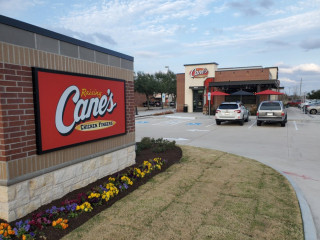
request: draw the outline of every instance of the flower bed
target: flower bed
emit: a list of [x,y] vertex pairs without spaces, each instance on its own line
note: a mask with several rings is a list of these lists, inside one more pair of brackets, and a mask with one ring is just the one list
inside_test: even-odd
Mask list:
[[146,182],[152,177],[170,166],[181,159],[182,154],[181,149],[175,146],[175,147],[164,152],[160,153],[155,153],[150,149],[143,149],[137,157],[135,165],[127,168],[118,173],[106,177],[97,181],[84,188],[80,189],[68,194],[62,199],[56,200],[21,219],[9,224],[0,220],[0,240],[15,239],[59,239],[88,220],[93,216],[110,206],[115,202],[128,194]]

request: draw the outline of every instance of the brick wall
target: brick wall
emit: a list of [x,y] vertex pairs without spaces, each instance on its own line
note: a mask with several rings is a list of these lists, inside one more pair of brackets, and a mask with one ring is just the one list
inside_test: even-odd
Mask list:
[[177,107],[177,112],[183,112],[183,109],[185,101],[185,75],[184,73],[182,74],[178,74],[176,75],[177,85],[177,101],[176,99]]
[[134,83],[132,80],[131,82],[127,81],[126,84],[126,117],[127,133],[131,133],[135,132],[135,108],[134,87]]
[[36,152],[36,147],[35,124],[33,100],[32,75],[31,68],[23,66],[2,63],[0,66],[0,84],[1,88],[0,92],[1,96],[0,115],[1,122],[0,125],[1,133],[0,140],[1,138],[0,147],[1,150],[0,155],[0,161],[9,161],[34,155]]
[[234,81],[239,81],[258,80],[264,80],[269,79],[269,69],[267,68],[261,68],[257,69],[248,69],[238,70],[240,69],[235,70],[221,71],[216,71],[215,78],[214,82]]
[[144,102],[146,102],[146,98],[145,94],[136,92],[134,92],[135,104],[136,106],[141,107],[142,107]]

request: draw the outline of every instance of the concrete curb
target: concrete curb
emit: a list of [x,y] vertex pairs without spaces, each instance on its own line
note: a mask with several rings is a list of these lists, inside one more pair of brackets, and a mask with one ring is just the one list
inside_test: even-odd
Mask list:
[[307,240],[317,240],[316,228],[313,219],[311,211],[307,202],[303,195],[302,191],[300,189],[297,185],[290,177],[276,169],[275,170],[277,171],[287,178],[291,185],[294,189],[296,193],[296,195],[298,199],[301,211],[302,218],[304,231],[304,239]]
[[304,234],[304,239],[307,240],[317,240],[317,236],[316,229],[310,208],[302,192],[296,183],[287,175],[278,169],[265,162],[254,159],[255,160],[265,165],[270,167],[285,177],[289,182],[293,188],[295,192],[298,199],[299,204],[302,217]]

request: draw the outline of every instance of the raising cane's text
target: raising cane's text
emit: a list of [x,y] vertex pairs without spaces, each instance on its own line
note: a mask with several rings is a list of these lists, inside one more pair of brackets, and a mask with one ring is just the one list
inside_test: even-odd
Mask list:
[[[77,123],[81,121],[84,122],[91,119],[92,115],[95,118],[99,117],[103,117],[107,112],[111,114],[117,105],[113,100],[113,94],[109,88],[106,95],[101,95],[101,98],[97,97],[93,97],[88,99],[81,99],[80,96],[80,91],[77,86],[74,85],[67,88],[63,93],[60,98],[56,109],[55,120],[55,124],[58,131],[61,135],[65,136],[70,134],[74,129]],[[63,121],[65,109],[69,101],[72,101],[74,106],[73,117],[73,121],[70,125],[66,126]],[[90,95],[98,95],[96,94],[87,94]],[[72,94],[74,96],[71,98]],[[83,96],[82,92],[81,96]]]

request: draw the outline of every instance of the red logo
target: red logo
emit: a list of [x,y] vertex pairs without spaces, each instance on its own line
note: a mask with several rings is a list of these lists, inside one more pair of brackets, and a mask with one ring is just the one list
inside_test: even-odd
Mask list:
[[191,70],[189,74],[192,78],[203,78],[208,76],[208,72],[207,68],[196,68],[192,70]]
[[81,75],[34,68],[34,78],[36,89],[35,105],[37,110],[36,124],[37,128],[37,148],[39,154],[49,151],[56,150],[61,148],[117,135],[124,134],[126,129],[125,108],[125,81],[121,80],[98,77],[95,76]]

